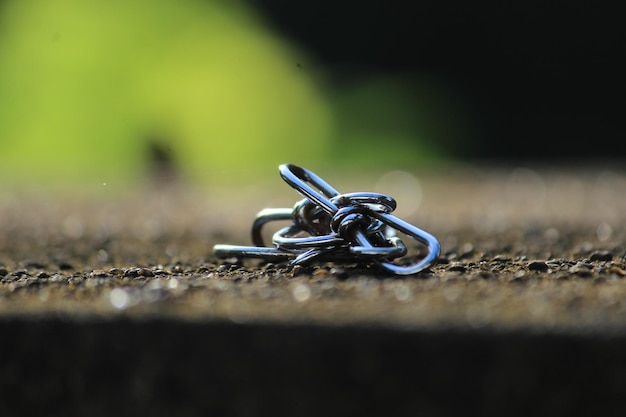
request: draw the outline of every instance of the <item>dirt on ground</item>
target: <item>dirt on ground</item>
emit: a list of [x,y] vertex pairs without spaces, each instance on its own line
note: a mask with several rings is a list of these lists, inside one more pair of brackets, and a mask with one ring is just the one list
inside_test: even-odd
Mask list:
[[[623,171],[607,168],[573,170],[506,168],[491,171],[464,167],[414,178],[421,192],[396,195],[400,212],[411,212],[404,218],[435,235],[442,244],[442,254],[432,267],[412,277],[395,276],[368,265],[320,263],[296,268],[253,260],[217,260],[211,251],[214,243],[251,244],[248,230],[256,212],[270,204],[289,207],[301,197],[278,178],[269,190],[230,194],[224,190],[147,189],[110,200],[101,197],[59,199],[51,196],[4,194],[0,201],[0,315],[58,312],[74,314],[117,315],[151,314],[191,318],[223,318],[236,321],[320,322],[325,324],[372,323],[394,326],[525,326],[582,328],[608,325],[620,327],[626,322],[626,272],[625,259],[626,177]],[[376,179],[359,179],[351,188],[349,179],[342,180],[342,191],[373,191]],[[421,246],[406,237],[413,256],[420,257]]]

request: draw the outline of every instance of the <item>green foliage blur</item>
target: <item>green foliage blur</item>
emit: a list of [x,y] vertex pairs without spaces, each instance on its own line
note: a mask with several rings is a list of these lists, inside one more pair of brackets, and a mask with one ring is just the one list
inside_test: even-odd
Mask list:
[[[0,3],[0,185],[56,184],[128,186],[143,181],[160,170],[189,182],[205,184],[254,180],[267,175],[276,176],[279,163],[290,162],[314,169],[339,163],[356,167],[381,160],[383,165],[409,167],[435,163],[444,157],[436,142],[442,131],[454,134],[427,119],[429,102],[407,95],[397,79],[350,83],[349,87],[331,88],[323,69],[313,59],[273,33],[244,1],[182,0],[10,0]],[[432,90],[424,99],[433,99]]]

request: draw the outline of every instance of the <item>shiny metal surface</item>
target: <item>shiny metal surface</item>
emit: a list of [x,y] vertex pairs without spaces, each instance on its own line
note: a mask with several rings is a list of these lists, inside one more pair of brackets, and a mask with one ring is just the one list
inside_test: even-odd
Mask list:
[[[289,260],[291,265],[307,265],[314,261],[374,263],[384,270],[399,275],[410,275],[420,272],[432,264],[439,255],[440,245],[436,238],[427,232],[391,214],[398,204],[392,197],[380,193],[362,192],[341,194],[321,178],[307,169],[290,164],[284,164],[279,167],[281,177],[305,199],[296,202],[293,208],[264,209],[258,213],[252,227],[252,241],[254,246],[214,245],[214,254],[220,258],[258,258],[274,261]],[[408,248],[399,236],[398,232],[410,237],[426,247],[428,253],[419,260],[407,263]],[[266,247],[262,235],[262,228],[267,222],[291,220],[292,224],[275,232],[272,238],[273,247]]]

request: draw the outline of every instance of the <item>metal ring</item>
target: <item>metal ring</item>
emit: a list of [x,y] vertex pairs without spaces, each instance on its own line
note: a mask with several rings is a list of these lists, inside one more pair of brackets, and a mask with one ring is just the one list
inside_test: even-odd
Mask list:
[[293,215],[294,225],[300,229],[313,235],[327,234],[330,230],[330,224],[331,216],[320,207],[307,198],[306,198],[294,204]]
[[[405,266],[398,265],[388,261],[376,260],[382,268],[390,272],[400,275],[409,275],[417,273],[425,269],[436,260],[440,253],[440,245],[436,238],[428,233],[417,227],[390,214],[384,213],[373,212],[372,215],[382,221],[388,226],[407,235],[428,247],[428,252],[426,256],[418,262]],[[366,247],[371,246],[371,244],[364,233],[357,229],[354,236],[356,241],[361,245]]]
[[277,248],[288,251],[299,250],[303,250],[328,246],[334,246],[345,245],[348,243],[342,238],[335,234],[319,235],[303,237],[294,237],[292,236],[302,231],[294,226],[288,226],[276,232],[273,236],[272,242]]
[[[280,175],[286,182],[300,193],[318,205],[331,215],[337,211],[338,207],[329,199],[341,194],[322,179],[310,171],[292,164],[281,164],[279,168]],[[311,183],[316,189],[310,186]]]
[[381,259],[395,259],[406,255],[408,251],[403,241],[400,238],[394,237],[389,240],[390,246],[350,246],[350,252],[360,257],[364,257],[366,256]]
[[397,206],[396,200],[389,196],[383,194],[368,192],[356,192],[352,193],[340,194],[330,199],[331,202],[339,207],[344,207],[358,205],[365,205],[369,208],[375,211],[382,211],[388,213],[393,212]]
[[263,226],[271,221],[288,220],[292,219],[293,215],[293,210],[284,208],[267,208],[269,209],[264,209],[258,212],[252,226],[251,235],[253,244],[260,247],[265,246],[261,231]]

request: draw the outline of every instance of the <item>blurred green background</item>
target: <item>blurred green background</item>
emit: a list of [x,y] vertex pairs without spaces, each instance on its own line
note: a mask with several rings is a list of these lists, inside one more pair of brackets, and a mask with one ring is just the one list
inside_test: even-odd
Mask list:
[[155,178],[204,185],[247,182],[266,176],[277,176],[277,165],[288,161],[315,170],[341,166],[366,170],[374,163],[378,169],[425,169],[449,158],[441,144],[453,142],[471,127],[467,104],[437,76],[416,74],[407,79],[400,74],[355,78],[337,85],[320,62],[272,30],[249,4],[239,1],[164,0],[106,1],[90,0],[6,0],[0,3],[0,183],[3,187],[94,186],[127,187]]

